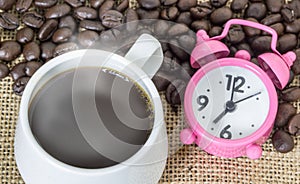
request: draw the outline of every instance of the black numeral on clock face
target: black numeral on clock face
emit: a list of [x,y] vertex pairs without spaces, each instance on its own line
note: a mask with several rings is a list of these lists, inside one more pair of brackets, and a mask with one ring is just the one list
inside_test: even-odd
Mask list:
[[[232,87],[230,86],[233,85],[234,85],[234,87],[233,91],[235,92],[244,93],[244,90],[239,89],[245,84],[245,78],[241,76],[234,77],[231,75],[227,74],[227,75],[224,76],[227,78],[227,83],[226,90],[230,91]],[[232,81],[233,79],[233,83],[232,85]]]
[[226,139],[231,139],[232,138],[232,134],[228,129],[232,127],[230,125],[226,125],[228,126],[224,127],[220,133],[220,137]]
[[208,105],[209,101],[208,97],[204,95],[200,95],[199,97],[198,95],[197,102],[200,106],[198,109],[198,111],[201,111],[202,110]]

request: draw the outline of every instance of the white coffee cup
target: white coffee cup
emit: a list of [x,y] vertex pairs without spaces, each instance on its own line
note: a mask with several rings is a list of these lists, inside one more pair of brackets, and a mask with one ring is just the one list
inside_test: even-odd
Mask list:
[[[48,62],[39,69],[32,77],[27,85],[22,97],[16,131],[15,142],[15,156],[18,168],[24,181],[28,184],[92,184],[107,183],[112,184],[157,183],[162,175],[166,162],[168,151],[168,145],[167,136],[163,113],[162,103],[159,95],[151,79],[160,67],[163,59],[163,54],[160,43],[153,37],[144,33],[135,43],[124,57],[102,50],[80,50],[67,53],[57,57]],[[153,106],[154,121],[152,130],[146,142],[139,151],[127,160],[116,165],[104,168],[94,169],[90,169],[75,167],[64,163],[56,159],[46,152],[40,145],[32,133],[29,121],[29,108],[31,101],[44,84],[48,82],[53,77],[65,71],[79,67],[105,67],[121,73],[127,76],[141,86],[146,93],[151,99]],[[82,57],[86,59],[82,63]]]

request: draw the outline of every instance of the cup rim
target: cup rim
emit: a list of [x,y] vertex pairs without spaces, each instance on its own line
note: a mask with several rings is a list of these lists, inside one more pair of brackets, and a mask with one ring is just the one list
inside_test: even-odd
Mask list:
[[[68,169],[69,171],[90,174],[95,174],[99,172],[103,173],[106,172],[110,172],[113,170],[118,170],[129,166],[125,162],[134,163],[138,162],[141,158],[141,154],[145,151],[149,150],[152,145],[155,144],[155,138],[157,137],[162,124],[164,124],[164,118],[163,114],[162,103],[158,92],[153,83],[147,74],[140,68],[136,65],[131,64],[132,62],[128,61],[125,57],[120,56],[114,53],[102,50],[92,49],[82,49],[63,54],[52,59],[46,63],[32,76],[27,85],[23,93],[20,105],[19,118],[19,122],[22,126],[24,135],[26,138],[26,140],[33,144],[36,153],[48,160],[53,164],[64,169]],[[140,79],[140,83],[143,81],[145,86],[147,86],[149,93],[153,98],[151,99],[153,104],[154,110],[154,115],[153,128],[147,140],[143,146],[129,158],[119,163],[112,166],[101,168],[83,168],[70,165],[59,160],[54,157],[44,150],[41,146],[36,139],[33,134],[30,126],[28,113],[29,109],[30,101],[32,94],[36,86],[42,78],[48,72],[61,64],[68,61],[80,57],[84,57],[85,52],[93,52],[93,54],[109,54],[111,58],[115,58],[116,60],[120,61],[120,64],[126,65],[130,64],[130,68],[132,68],[135,74],[142,76],[147,76]]]

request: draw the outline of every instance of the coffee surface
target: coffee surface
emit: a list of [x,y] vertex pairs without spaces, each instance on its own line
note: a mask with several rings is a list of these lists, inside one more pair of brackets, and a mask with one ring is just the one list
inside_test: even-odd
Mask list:
[[[57,159],[69,165],[85,168],[101,168],[111,166],[126,160],[136,153],[146,142],[153,123],[152,106],[148,97],[140,86],[127,77],[112,70],[96,68],[81,68],[68,71],[60,74],[50,80],[44,85],[33,99],[31,103],[29,114],[30,122],[33,133],[37,140],[44,150]],[[90,114],[95,111],[97,114]]]

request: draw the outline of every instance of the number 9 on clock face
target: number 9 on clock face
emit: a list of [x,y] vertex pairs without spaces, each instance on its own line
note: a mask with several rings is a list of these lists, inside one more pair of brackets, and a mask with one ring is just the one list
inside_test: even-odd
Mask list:
[[254,72],[246,67],[236,66],[220,66],[208,70],[194,82],[194,89],[191,96],[190,103],[193,114],[197,122],[206,132],[215,137],[234,140],[237,139],[241,139],[251,135],[261,127],[265,121],[268,115],[270,107],[270,100],[268,91],[266,85],[259,74]]

